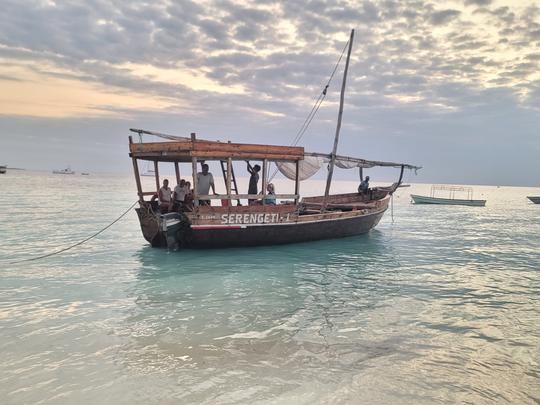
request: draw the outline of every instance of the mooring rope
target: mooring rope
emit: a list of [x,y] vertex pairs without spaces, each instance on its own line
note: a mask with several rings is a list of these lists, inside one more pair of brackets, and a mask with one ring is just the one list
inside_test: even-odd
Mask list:
[[117,218],[106,226],[97,232],[81,241],[60,250],[56,251],[43,255],[35,257],[11,262],[7,262],[7,264],[15,264],[24,262],[33,261],[45,258],[62,253],[69,250],[73,248],[81,245],[97,236],[109,228],[125,216],[139,201],[135,201],[130,207]]

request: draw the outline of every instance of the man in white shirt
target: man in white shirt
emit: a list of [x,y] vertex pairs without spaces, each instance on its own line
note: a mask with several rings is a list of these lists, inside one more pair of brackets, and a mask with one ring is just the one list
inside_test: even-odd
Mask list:
[[[209,167],[208,164],[202,164],[202,172],[197,173],[197,195],[209,195],[210,188],[212,188],[213,194],[216,194],[213,176],[209,171]],[[200,200],[200,205],[210,205],[210,200]]]
[[172,198],[172,194],[171,190],[168,186],[169,182],[168,183],[168,179],[164,179],[163,182],[163,186],[159,189],[158,196],[159,205],[161,212],[167,212],[171,206]]
[[177,210],[182,208],[184,204],[185,200],[185,197],[188,191],[187,189],[186,182],[183,178],[180,181],[174,189],[173,196],[174,210]]

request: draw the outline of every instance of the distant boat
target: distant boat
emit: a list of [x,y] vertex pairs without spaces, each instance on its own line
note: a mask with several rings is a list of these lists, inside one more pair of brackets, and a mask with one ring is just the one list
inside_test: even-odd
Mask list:
[[[473,195],[473,189],[470,187],[455,186],[439,185],[432,186],[430,196],[424,196],[411,194],[411,198],[415,204],[427,204],[450,205],[480,206],[485,206],[487,200],[476,200],[472,199]],[[449,192],[448,198],[434,197],[437,191]],[[455,198],[455,192],[462,193],[467,193],[467,198]]]
[[53,174],[67,174],[71,175],[76,173],[70,169],[70,167],[67,168],[59,170],[55,170],[54,169]]
[[540,196],[528,196],[527,198],[535,204],[540,204]]
[[3,165],[0,165],[0,174],[5,174],[7,170],[7,166]]
[[155,171],[153,170],[148,170],[140,174],[140,176],[151,177],[155,177]]
[[150,162],[148,162],[147,166],[145,171],[140,174],[140,176],[151,177],[155,177],[155,170],[151,168],[150,167]]
[[86,176],[90,175],[88,174],[90,173],[84,172],[82,173],[81,174],[81,175]]

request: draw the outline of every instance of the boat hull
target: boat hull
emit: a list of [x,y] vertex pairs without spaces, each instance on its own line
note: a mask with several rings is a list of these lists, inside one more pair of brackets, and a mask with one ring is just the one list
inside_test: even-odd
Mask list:
[[287,222],[239,224],[221,224],[217,223],[201,224],[192,224],[187,216],[178,213],[156,214],[146,206],[137,209],[143,235],[148,242],[154,247],[182,248],[203,249],[276,245],[346,237],[367,233],[378,224],[388,207],[388,199],[383,199],[376,209],[369,211],[329,212],[324,214],[300,216],[295,221]]
[[7,167],[5,166],[0,166],[0,174],[5,174],[7,170]]
[[532,202],[535,204],[540,204],[540,196],[528,196],[527,198]]
[[241,247],[285,244],[346,237],[367,233],[378,224],[386,210],[356,217],[303,222],[288,224],[275,224],[248,226],[244,228],[238,227],[192,228],[192,242],[187,246],[193,248],[208,248]]
[[410,196],[415,204],[424,204],[447,205],[457,205],[484,207],[486,203],[486,200],[478,200],[456,199],[452,199],[433,197],[423,196],[411,194]]

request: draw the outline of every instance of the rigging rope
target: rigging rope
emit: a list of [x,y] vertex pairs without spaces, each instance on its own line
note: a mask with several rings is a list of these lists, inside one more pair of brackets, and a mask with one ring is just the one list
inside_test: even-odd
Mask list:
[[[321,93],[318,97],[313,106],[310,112],[295,136],[290,146],[296,146],[306,132],[308,128],[319,109],[327,94],[327,91],[339,65],[348,46],[349,41],[347,41],[339,58],[324,88]],[[278,172],[278,168],[276,168],[271,176],[268,181],[271,182]]]
[[6,263],[9,264],[14,264],[42,259],[48,257],[61,253],[83,244],[97,236],[113,225],[125,216],[139,201],[135,201],[128,209],[112,222],[97,232],[83,240],[60,250],[36,257]]

